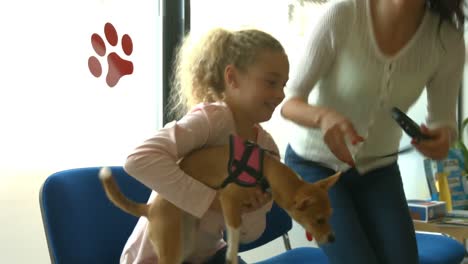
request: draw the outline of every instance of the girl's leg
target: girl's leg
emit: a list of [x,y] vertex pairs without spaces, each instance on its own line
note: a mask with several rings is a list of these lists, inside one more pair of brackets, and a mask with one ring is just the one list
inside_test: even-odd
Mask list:
[[374,248],[379,263],[386,264],[418,264],[418,254],[414,227],[409,212],[398,165],[395,164],[379,169],[362,176],[357,176],[356,187],[353,195],[356,205],[356,209],[360,217],[364,231],[369,239],[370,243]]
[[[320,246],[328,256],[330,264],[371,264],[378,263],[374,251],[361,227],[358,216],[355,210],[355,205],[351,198],[347,178],[349,177],[348,173],[344,173],[336,184],[330,189],[329,194],[333,211],[331,222],[336,238],[335,242],[326,244]],[[288,166],[294,170],[305,180],[309,182],[314,182],[334,174],[333,170],[321,166],[316,163],[305,160],[300,157],[288,146],[286,151],[285,162]]]

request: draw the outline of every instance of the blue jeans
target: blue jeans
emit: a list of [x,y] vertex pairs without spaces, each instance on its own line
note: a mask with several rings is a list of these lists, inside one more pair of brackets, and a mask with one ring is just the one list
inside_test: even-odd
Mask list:
[[[333,212],[331,219],[331,224],[334,230],[336,239],[334,243],[325,244],[320,246],[328,256],[330,264],[418,264],[418,254],[414,227],[408,208],[398,165],[395,163],[388,166],[374,170],[363,175],[359,174],[354,168],[343,173],[338,181],[329,191]],[[312,161],[306,160],[297,155],[289,145],[285,154],[285,163],[308,182],[314,182],[336,173],[331,169],[324,167]]]

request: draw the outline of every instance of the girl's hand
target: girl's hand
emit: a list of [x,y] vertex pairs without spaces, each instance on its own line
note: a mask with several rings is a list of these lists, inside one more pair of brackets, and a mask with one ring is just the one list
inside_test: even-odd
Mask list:
[[259,209],[272,200],[272,198],[271,194],[267,192],[263,192],[263,191],[260,187],[256,187],[254,191],[252,192],[248,192],[249,196],[246,203],[242,206],[242,213],[249,213]]
[[359,135],[350,121],[342,115],[335,111],[328,109],[326,113],[324,113],[321,119],[320,126],[324,136],[324,140],[327,145],[334,155],[340,160],[348,164],[352,167],[356,166],[350,152],[346,144],[347,139],[351,144],[355,145],[365,140]]
[[450,146],[450,140],[451,132],[450,128],[446,127],[437,128],[432,130],[428,129],[425,125],[421,125],[421,129],[422,133],[428,135],[431,139],[417,141],[415,138],[411,142],[414,147],[421,153],[425,156],[431,159],[435,160],[439,160],[443,159],[447,157]]

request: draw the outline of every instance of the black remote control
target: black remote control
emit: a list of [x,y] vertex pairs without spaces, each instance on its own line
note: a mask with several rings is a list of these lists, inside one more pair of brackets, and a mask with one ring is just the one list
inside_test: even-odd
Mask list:
[[431,138],[427,135],[423,134],[420,129],[419,125],[406,115],[406,114],[396,107],[393,107],[391,111],[392,115],[392,117],[400,126],[405,132],[408,136],[417,140],[426,140]]

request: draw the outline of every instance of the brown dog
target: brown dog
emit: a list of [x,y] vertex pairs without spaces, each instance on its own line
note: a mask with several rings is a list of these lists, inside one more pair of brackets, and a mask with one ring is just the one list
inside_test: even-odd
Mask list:
[[[339,179],[340,173],[315,183],[308,183],[300,179],[291,169],[269,154],[264,154],[263,159],[263,174],[270,186],[274,201],[281,207],[286,210],[291,217],[313,235],[318,243],[325,243],[334,241],[332,229],[328,221],[332,212],[328,196],[328,189]],[[126,198],[120,191],[108,168],[103,168],[99,175],[107,195],[112,202],[123,210],[138,217],[143,216],[148,218],[149,238],[152,242],[160,264],[180,264],[190,255],[194,245],[197,222],[196,218],[181,210],[166,200],[159,194],[151,204],[144,204],[136,203]],[[219,147],[208,147],[193,152],[183,159],[179,165],[187,174],[208,186],[215,188],[220,186],[228,176],[226,165],[230,159],[230,149],[227,145]],[[219,197],[227,228],[228,246],[226,262],[236,264],[239,244],[239,232],[241,224],[241,208],[249,201],[249,197],[253,194],[255,188],[243,187],[237,184],[228,184],[223,188],[219,190]]]

